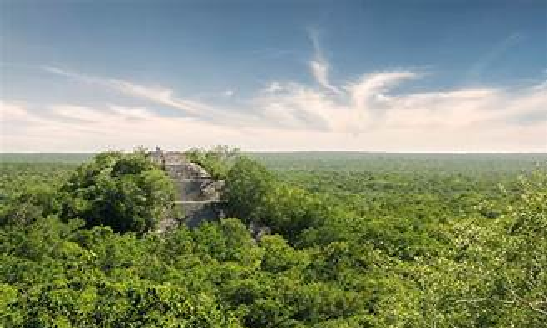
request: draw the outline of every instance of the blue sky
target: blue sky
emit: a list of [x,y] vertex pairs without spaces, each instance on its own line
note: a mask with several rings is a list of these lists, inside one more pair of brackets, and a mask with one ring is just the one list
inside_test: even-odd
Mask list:
[[0,4],[2,151],[95,151],[107,148],[128,149],[138,145],[174,148],[228,144],[251,150],[369,150],[408,151],[547,151],[547,1],[402,1],[120,1],[23,1],[1,0]]

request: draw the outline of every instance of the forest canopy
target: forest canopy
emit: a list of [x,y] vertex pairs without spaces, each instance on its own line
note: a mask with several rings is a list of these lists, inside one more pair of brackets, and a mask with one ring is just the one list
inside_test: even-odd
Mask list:
[[[227,184],[223,197],[228,218],[190,229],[183,226],[162,235],[153,231],[153,225],[170,211],[173,192],[170,179],[141,152],[129,153],[106,152],[80,165],[56,163],[3,163],[0,206],[0,326],[5,327],[433,327],[544,327],[547,320],[547,157],[519,155],[458,155],[314,154],[247,154],[227,157],[199,154],[218,164]],[[249,227],[264,226],[270,232],[256,239]]]
[[59,217],[65,221],[75,218],[83,218],[87,227],[99,226],[103,225],[111,227],[115,232],[134,232],[142,234],[155,228],[160,220],[174,214],[172,210],[175,192],[172,183],[165,173],[153,164],[143,150],[128,154],[117,152],[108,152],[97,155],[92,162],[80,166],[76,171],[63,185],[60,189],[61,196],[64,200]]

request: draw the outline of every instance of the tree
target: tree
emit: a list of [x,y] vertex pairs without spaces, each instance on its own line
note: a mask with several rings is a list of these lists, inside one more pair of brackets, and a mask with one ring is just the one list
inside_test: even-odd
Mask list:
[[272,174],[262,165],[255,161],[245,157],[242,157],[237,159],[233,166],[229,171],[226,178],[226,187],[223,194],[223,198],[226,203],[227,216],[239,218],[246,223],[253,222],[261,222],[261,218],[266,214],[263,206],[267,196],[271,194],[274,187],[275,180]]
[[22,226],[30,224],[40,218],[56,213],[59,209],[59,197],[56,188],[42,184],[28,187],[24,192],[13,199],[11,201],[8,205],[3,208],[0,214],[0,226],[5,225],[20,225]]
[[165,173],[155,166],[147,157],[146,153],[142,151],[126,154],[119,152],[107,152],[97,155],[92,162],[81,166],[76,171],[60,189],[65,196],[60,217],[66,220],[79,217],[85,220],[87,227],[103,225],[110,226],[115,232],[129,232],[144,233],[154,228],[159,219],[173,213],[174,188],[170,180]]
[[239,156],[240,152],[240,148],[232,148],[228,146],[217,145],[209,150],[198,148],[192,148],[186,151],[185,154],[186,159],[203,167],[214,179],[225,179],[230,167]]

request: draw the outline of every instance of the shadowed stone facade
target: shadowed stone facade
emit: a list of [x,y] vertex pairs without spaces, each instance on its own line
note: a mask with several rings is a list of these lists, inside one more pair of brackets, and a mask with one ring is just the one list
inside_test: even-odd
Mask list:
[[217,220],[223,216],[222,206],[220,199],[221,191],[224,185],[224,181],[212,179],[210,175],[199,165],[186,161],[183,153],[179,152],[167,152],[157,148],[150,154],[153,162],[159,164],[173,181],[177,191],[177,198],[175,203],[181,205],[184,215],[182,219],[165,219],[161,221],[157,230],[159,232],[163,232],[177,226],[182,222],[191,228],[199,226],[202,222]]

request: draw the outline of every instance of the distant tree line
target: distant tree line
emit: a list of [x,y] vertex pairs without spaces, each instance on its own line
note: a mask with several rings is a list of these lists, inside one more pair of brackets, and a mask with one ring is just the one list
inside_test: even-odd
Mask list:
[[[152,232],[159,219],[172,215],[173,186],[164,172],[149,161],[145,151],[130,153],[108,152],[97,155],[93,160],[80,166],[12,164],[0,168],[2,176],[0,207],[0,327],[312,327],[316,328],[405,327],[545,327],[547,311],[547,170],[504,175],[503,186],[479,171],[438,174],[427,169],[402,171],[333,170],[310,166],[303,170],[269,170],[261,163],[228,149],[225,155],[209,155],[209,151],[195,151],[188,157],[215,172],[215,176],[227,180],[223,198],[229,218],[190,229],[183,226],[164,235]],[[248,231],[251,223],[270,227],[271,233],[256,241]]]

